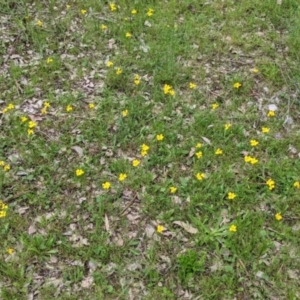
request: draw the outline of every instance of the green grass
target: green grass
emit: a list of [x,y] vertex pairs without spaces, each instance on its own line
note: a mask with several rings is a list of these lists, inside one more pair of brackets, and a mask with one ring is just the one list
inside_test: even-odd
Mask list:
[[[195,1],[117,1],[117,11],[111,11],[107,1],[20,1],[0,0],[1,43],[0,52],[0,162],[0,241],[0,298],[5,300],[30,298],[47,299],[192,299],[299,299],[299,194],[300,168],[299,83],[300,7],[297,0],[288,0],[279,5],[274,1]],[[269,104],[277,105],[274,117],[268,117]],[[172,86],[174,95],[164,93],[165,84]],[[245,162],[246,155],[258,159],[255,164]],[[266,183],[271,178],[276,186],[271,190]],[[144,157],[141,152],[143,143],[149,147]],[[136,168],[131,164],[135,158],[141,162]],[[228,192],[237,195],[233,200],[228,200]],[[258,146],[250,146],[250,140],[258,140]],[[136,74],[140,76],[140,84],[134,84]],[[146,15],[150,7],[154,10],[152,17]],[[197,180],[197,173],[204,174],[203,180]],[[262,126],[270,129],[269,133],[262,133]],[[76,177],[76,170],[83,170],[84,174]],[[109,190],[102,187],[105,182],[110,182]],[[120,174],[127,174],[125,180],[119,181]],[[171,186],[176,188],[175,194],[170,192]],[[190,88],[190,83],[195,83],[197,88]],[[161,133],[164,139],[156,140]],[[236,82],[242,85],[234,89]]]

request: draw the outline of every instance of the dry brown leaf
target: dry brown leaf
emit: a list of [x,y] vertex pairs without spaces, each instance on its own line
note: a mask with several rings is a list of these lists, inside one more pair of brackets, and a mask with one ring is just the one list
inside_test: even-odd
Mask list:
[[197,229],[193,227],[187,223],[180,221],[174,221],[173,224],[175,224],[181,227],[186,231],[192,234],[194,234],[198,233],[198,229]]
[[80,157],[84,156],[83,155],[83,149],[81,147],[77,146],[74,146],[70,148],[75,151],[78,155]]
[[34,225],[30,225],[30,227],[28,229],[28,234],[31,235],[35,233],[36,231],[35,225],[33,224]]
[[207,138],[203,136],[202,137],[202,138],[208,145],[212,145],[211,141]]
[[110,227],[108,218],[106,214],[105,215],[105,219],[104,217],[105,224],[105,228],[107,232],[110,232]]

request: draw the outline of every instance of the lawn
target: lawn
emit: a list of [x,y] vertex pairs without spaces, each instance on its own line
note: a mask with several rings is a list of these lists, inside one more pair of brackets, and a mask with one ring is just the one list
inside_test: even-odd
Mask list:
[[0,300],[97,299],[202,299],[244,299],[300,299],[300,99],[300,57],[300,5],[297,0],[205,0],[128,1],[78,0],[64,1],[0,0],[0,241]]

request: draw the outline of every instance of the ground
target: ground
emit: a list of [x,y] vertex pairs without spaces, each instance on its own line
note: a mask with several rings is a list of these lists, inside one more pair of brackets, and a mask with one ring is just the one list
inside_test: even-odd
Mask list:
[[99,0],[73,1],[24,1],[2,0],[0,15],[1,34],[0,61],[0,225],[0,299],[153,299],[300,299],[299,274],[300,202],[300,136],[299,89],[300,7],[297,0],[234,1],[228,0],[105,1]]

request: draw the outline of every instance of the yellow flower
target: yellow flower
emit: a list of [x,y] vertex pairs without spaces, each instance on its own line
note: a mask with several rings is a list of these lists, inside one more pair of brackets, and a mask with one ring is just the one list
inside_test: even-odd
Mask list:
[[157,231],[158,233],[162,233],[165,229],[164,226],[160,225],[157,225]]
[[116,5],[114,3],[110,3],[109,6],[111,11],[116,11],[117,9]]
[[14,253],[14,249],[12,248],[8,248],[7,251],[8,254],[11,255]]
[[32,129],[33,128],[37,126],[37,123],[33,121],[29,121],[28,126],[28,127]]
[[2,218],[6,216],[6,211],[4,210],[0,210],[0,218]]
[[260,71],[256,68],[255,68],[251,70],[253,73],[258,73]]
[[229,227],[229,231],[232,232],[236,232],[237,230],[237,226],[236,225],[232,225]]
[[88,105],[90,109],[94,109],[95,108],[95,104],[93,103],[89,103],[89,105]]
[[201,181],[202,180],[207,176],[203,173],[197,173],[196,176],[197,180]]
[[196,155],[199,160],[203,155],[202,151],[199,151],[194,154]]
[[232,125],[229,123],[228,123],[224,125],[225,130],[228,130]]
[[21,122],[24,123],[29,119],[25,116],[24,116],[22,117],[21,118]]
[[270,117],[274,117],[275,115],[275,111],[270,110],[270,112],[269,110],[267,116]]
[[252,165],[258,163],[258,159],[257,159],[253,157],[252,157],[250,161],[250,162]]
[[124,117],[128,116],[128,112],[129,113],[127,109],[122,111],[122,116]]
[[8,111],[8,108],[4,108],[2,111],[3,115],[4,114]]
[[[5,162],[4,161],[0,161],[0,166],[4,166],[5,164]],[[0,204],[2,203],[1,201]]]
[[276,213],[275,216],[276,220],[278,221],[282,220],[283,217],[282,217],[281,213]]
[[10,103],[7,108],[9,110],[11,110],[15,108],[15,105],[11,103]]
[[102,188],[108,190],[110,188],[111,184],[111,183],[107,181],[107,182],[102,183]]
[[50,106],[51,106],[49,102],[45,102],[44,104],[44,108],[50,108]]
[[275,183],[272,179],[268,179],[266,183],[266,185],[268,185],[269,190],[273,190],[275,187]]
[[147,151],[151,148],[147,145],[145,144],[142,144],[141,149],[142,147],[142,151]]
[[189,88],[191,89],[195,89],[196,88],[196,84],[191,82],[189,84]]
[[173,96],[174,96],[175,92],[172,87],[173,86],[171,86],[167,84],[165,84],[163,88],[164,95],[165,94],[169,94]]
[[80,11],[82,15],[85,15],[87,12],[88,11],[84,9],[80,9],[82,10]]
[[163,134],[158,134],[156,137],[157,141],[162,141],[164,138]]
[[117,68],[116,74],[118,75],[122,74],[122,69],[121,68]]
[[46,109],[45,107],[41,109],[41,113],[43,114],[47,114],[47,107]]
[[73,109],[74,108],[70,105],[69,104],[66,108],[67,113],[68,112],[71,112]]
[[11,169],[10,165],[4,165],[3,168],[3,170],[7,172],[8,171]]
[[202,144],[201,143],[197,143],[196,146],[196,148],[201,148],[202,146]]
[[299,181],[295,181],[297,182],[294,182],[293,186],[298,189],[300,189],[300,182]]
[[115,64],[111,61],[108,61],[106,65],[109,67],[113,66]]
[[141,154],[143,157],[147,155],[148,153],[149,152],[143,150],[142,149]]
[[219,147],[215,152],[216,155],[222,155],[223,153],[223,152]]
[[254,140],[250,140],[250,145],[253,147],[257,146],[259,143],[258,141],[253,139]]
[[134,8],[131,12],[131,14],[137,14],[137,10],[135,9]]
[[147,12],[147,16],[151,17],[153,15],[154,11],[152,8],[149,8]]
[[34,130],[33,129],[29,129],[28,128],[27,133],[29,136],[34,134]]
[[123,173],[122,173],[120,174],[119,175],[119,181],[123,181],[127,178],[127,174]]
[[177,188],[173,186],[171,187],[170,188],[170,193],[172,194],[176,193],[177,189]]
[[262,127],[262,133],[268,133],[270,130],[268,127]]
[[212,103],[212,109],[214,110],[218,108],[219,106],[219,104],[218,103],[214,103],[213,105]]
[[140,161],[138,159],[134,159],[132,162],[133,167],[136,167],[140,165]]
[[139,85],[140,83],[140,78],[142,78],[138,75],[135,75],[134,80],[135,85]]
[[46,61],[48,65],[49,64],[53,62],[53,59],[49,57],[48,57]]
[[43,22],[40,20],[38,20],[36,24],[37,26],[42,27],[43,26]]
[[230,201],[231,200],[235,199],[237,195],[235,193],[231,192],[229,192],[227,197]]
[[70,9],[71,5],[68,5],[67,3],[66,8],[69,9]]
[[125,36],[128,38],[131,38],[132,36],[132,34],[128,32],[127,32]]
[[107,29],[107,26],[103,24],[102,23],[101,28],[103,31]]
[[233,86],[235,89],[239,89],[241,87],[241,83],[237,82],[236,83],[235,82]]
[[76,169],[76,176],[78,176],[78,177],[83,175],[84,173],[85,172],[81,169]]

